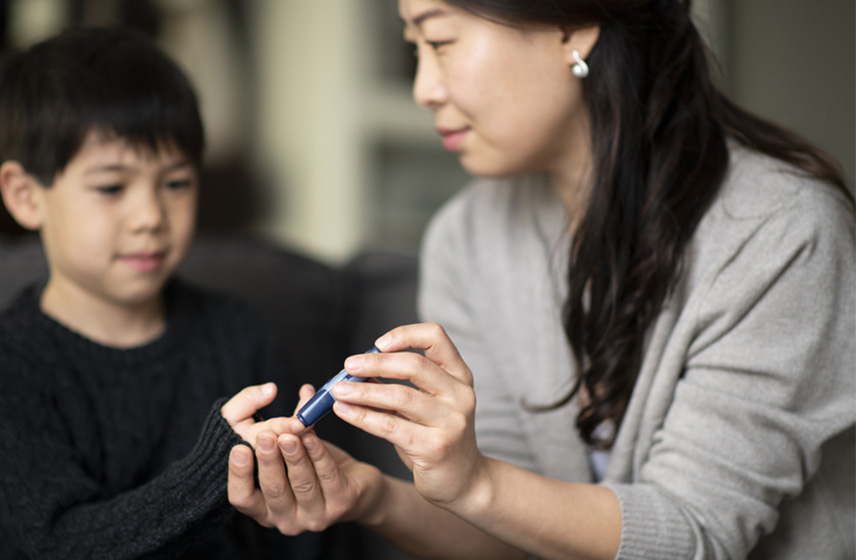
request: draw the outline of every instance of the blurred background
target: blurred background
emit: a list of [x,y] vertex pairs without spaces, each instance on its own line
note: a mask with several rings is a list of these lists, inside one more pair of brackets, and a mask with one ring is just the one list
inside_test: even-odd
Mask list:
[[[0,0],[0,52],[25,47],[71,24],[124,24],[151,34],[188,72],[200,95],[209,144],[204,173],[199,225],[202,232],[235,233],[265,238],[334,264],[368,248],[415,254],[426,222],[435,209],[467,181],[456,159],[442,150],[430,113],[415,106],[409,93],[415,66],[411,47],[404,44],[395,0]],[[723,86],[739,104],[797,131],[839,159],[852,186],[856,145],[856,13],[853,0],[696,0],[696,18],[720,62]],[[20,233],[4,210],[0,210],[0,233]]]

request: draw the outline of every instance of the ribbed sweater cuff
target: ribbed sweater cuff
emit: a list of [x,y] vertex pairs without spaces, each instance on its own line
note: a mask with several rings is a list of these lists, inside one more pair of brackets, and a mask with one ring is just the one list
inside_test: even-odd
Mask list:
[[181,496],[185,497],[190,518],[195,518],[226,502],[226,495],[228,472],[228,459],[231,448],[243,442],[242,438],[234,432],[229,424],[221,415],[220,410],[227,399],[223,398],[214,403],[203,426],[199,439],[191,452],[181,461],[174,465],[176,476],[169,478],[177,483],[171,490]]
[[684,516],[669,499],[652,487],[638,484],[632,485],[613,484],[605,483],[604,486],[609,488],[618,496],[622,515],[622,528],[620,548],[615,560],[625,560],[646,558],[667,559],[685,559],[694,557],[695,545],[692,528]]

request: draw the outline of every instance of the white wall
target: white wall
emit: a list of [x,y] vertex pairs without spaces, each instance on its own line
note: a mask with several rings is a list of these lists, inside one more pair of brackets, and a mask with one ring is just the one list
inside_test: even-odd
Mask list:
[[761,115],[794,129],[838,158],[843,164],[851,186],[856,176],[854,172],[856,153],[856,7],[853,0],[730,0],[728,21],[730,42],[727,62],[730,92],[739,103]]

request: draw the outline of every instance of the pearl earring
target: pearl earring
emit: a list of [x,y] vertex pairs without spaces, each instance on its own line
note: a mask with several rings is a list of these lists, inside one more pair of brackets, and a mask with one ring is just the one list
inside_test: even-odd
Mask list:
[[589,68],[585,61],[581,57],[579,51],[575,49],[572,52],[572,56],[576,63],[572,67],[572,71],[573,75],[581,79],[587,77],[589,73]]

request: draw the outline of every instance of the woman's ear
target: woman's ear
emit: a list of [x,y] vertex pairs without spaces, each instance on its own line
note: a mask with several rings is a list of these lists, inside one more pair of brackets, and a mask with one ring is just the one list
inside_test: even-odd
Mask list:
[[16,161],[5,161],[0,166],[0,194],[7,209],[18,224],[29,230],[38,230],[42,224],[42,216],[41,191],[42,187],[35,178],[28,174],[22,165]]
[[[573,28],[574,29],[567,28],[563,30],[563,48],[565,59],[570,67],[578,63],[577,56],[583,59],[587,58],[597,42],[600,32],[600,25],[592,25],[592,26]],[[573,55],[576,51],[577,57]]]

